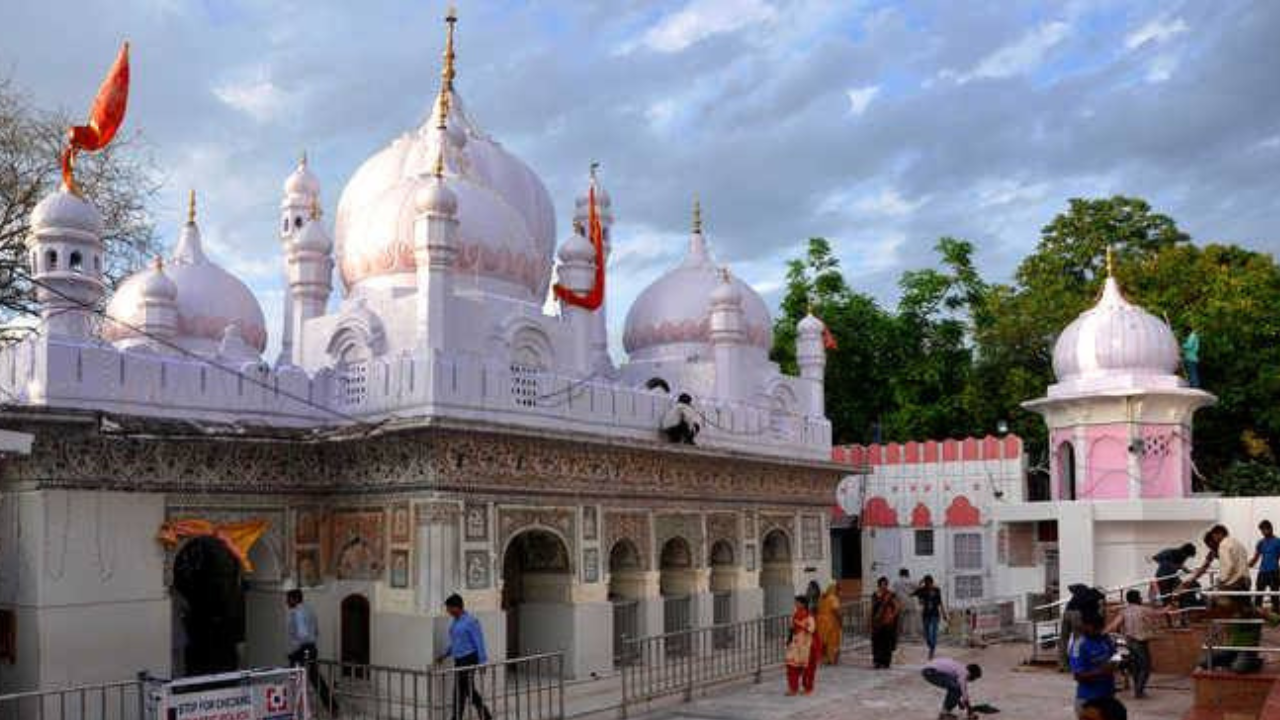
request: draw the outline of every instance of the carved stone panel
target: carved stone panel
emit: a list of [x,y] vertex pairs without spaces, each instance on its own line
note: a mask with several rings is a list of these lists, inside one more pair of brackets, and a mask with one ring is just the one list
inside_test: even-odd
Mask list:
[[469,591],[490,588],[490,565],[488,561],[488,552],[481,550],[468,550],[465,554],[465,570],[466,586]]
[[794,517],[791,515],[778,515],[761,513],[758,517],[759,526],[757,539],[761,540],[774,530],[782,530],[790,540],[795,537],[794,526]]
[[706,540],[703,534],[702,516],[695,514],[664,514],[657,515],[655,520],[657,545],[660,553],[669,540],[673,538],[682,538],[688,543],[695,567],[703,567],[706,563]]
[[572,555],[576,553],[575,531],[576,527],[575,519],[576,511],[568,508],[523,508],[505,507],[498,510],[499,537],[498,548],[505,548],[510,539],[526,529],[537,528],[545,528],[555,531],[568,544],[567,551]]
[[598,548],[588,548],[584,550],[583,561],[583,581],[587,583],[594,583],[599,582],[600,576],[600,560]]
[[820,560],[823,556],[823,546],[821,534],[821,518],[817,516],[807,515],[801,517],[801,539],[802,557],[806,560]]
[[740,515],[734,513],[712,513],[707,516],[707,529],[708,541],[713,545],[718,541],[727,541],[733,549],[736,555],[740,535],[739,528]]
[[626,539],[632,542],[639,554],[640,569],[648,570],[653,568],[651,553],[652,542],[648,515],[642,512],[604,512],[604,552],[610,553],[620,539]]
[[465,540],[469,542],[480,542],[488,540],[489,532],[489,510],[487,504],[467,503],[464,513],[465,523]]

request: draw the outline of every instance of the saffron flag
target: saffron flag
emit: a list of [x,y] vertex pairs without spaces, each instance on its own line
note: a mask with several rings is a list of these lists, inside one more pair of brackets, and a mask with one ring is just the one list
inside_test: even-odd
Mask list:
[[68,131],[67,145],[62,154],[61,162],[63,183],[67,188],[74,188],[73,167],[77,152],[96,152],[106,147],[115,136],[124,119],[127,105],[130,75],[129,64],[129,45],[126,41],[122,47],[113,65],[102,82],[95,99],[86,125],[70,127]]
[[594,249],[595,259],[595,269],[592,288],[584,295],[573,291],[559,283],[554,286],[555,297],[563,302],[593,311],[601,307],[604,297],[605,271],[605,262],[603,242],[603,231],[596,205],[594,181],[589,188],[589,237]]
[[822,333],[824,348],[829,351],[837,349],[837,342],[824,321],[823,326]]
[[156,539],[166,547],[171,549],[175,547],[185,538],[191,537],[210,536],[218,539],[238,561],[246,572],[252,572],[253,566],[248,556],[252,547],[268,529],[269,523],[265,520],[253,520],[230,523],[215,523],[201,518],[186,518],[167,521],[162,524]]

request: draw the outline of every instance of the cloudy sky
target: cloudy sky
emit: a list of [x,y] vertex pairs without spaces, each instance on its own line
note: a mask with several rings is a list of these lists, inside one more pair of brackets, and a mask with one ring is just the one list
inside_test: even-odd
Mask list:
[[[590,161],[599,159],[618,217],[609,297],[616,334],[633,295],[683,253],[692,196],[701,196],[715,253],[775,304],[785,262],[814,234],[831,238],[854,286],[892,303],[899,272],[931,262],[930,246],[943,233],[975,241],[983,271],[1002,281],[1069,197],[1125,193],[1145,197],[1201,240],[1224,239],[1275,252],[1280,172],[1280,2],[914,2],[790,0],[545,0],[526,3],[462,1],[458,34],[459,89],[478,123],[539,171],[556,202],[560,237]],[[255,288],[276,328],[282,272],[274,230],[281,183],[304,147],[321,177],[330,218],[342,186],[364,159],[427,115],[437,87],[444,2],[228,0],[6,0],[0,3],[0,69],[42,105],[83,112],[122,38],[133,41],[133,90],[127,128],[142,135],[166,181],[154,213],[166,239],[174,236],[188,186],[200,191],[202,227],[213,255]]]

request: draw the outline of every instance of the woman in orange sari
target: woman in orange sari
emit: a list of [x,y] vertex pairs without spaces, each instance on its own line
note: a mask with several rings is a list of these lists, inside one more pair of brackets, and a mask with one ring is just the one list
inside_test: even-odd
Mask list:
[[795,607],[791,621],[791,636],[787,645],[785,658],[787,669],[788,696],[795,696],[800,689],[802,678],[804,682],[805,695],[813,691],[813,673],[809,671],[811,663],[815,662],[814,654],[816,622],[807,607],[807,597],[798,595],[795,599]]
[[821,596],[818,603],[817,618],[817,635],[821,642],[822,647],[823,661],[827,664],[838,664],[842,633],[840,603],[836,584],[832,583]]

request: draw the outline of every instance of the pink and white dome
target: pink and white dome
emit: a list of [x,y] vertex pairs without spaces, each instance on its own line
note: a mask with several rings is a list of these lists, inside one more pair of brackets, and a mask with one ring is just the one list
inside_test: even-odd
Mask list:
[[[680,264],[660,277],[642,291],[628,311],[624,327],[623,345],[632,361],[654,359],[666,355],[684,355],[708,349],[710,341],[710,323],[709,312],[713,294],[722,283],[721,275],[706,246],[700,227],[695,226],[686,256]],[[764,300],[752,288],[737,277],[731,277],[732,289],[740,294],[747,342],[767,352],[772,344],[772,330],[770,314]]]
[[[183,228],[171,256],[164,264],[163,275],[176,291],[177,327],[173,342],[189,351],[211,356],[215,355],[228,327],[238,325],[239,333],[248,346],[260,353],[265,350],[267,339],[264,316],[257,299],[245,284],[205,256],[198,227],[192,217]],[[144,318],[143,309],[149,293],[154,295],[157,280],[153,270],[147,269],[132,275],[119,286],[107,306],[107,315],[122,322],[107,321],[103,328],[103,338],[114,343],[135,338]]]
[[413,234],[416,194],[434,181],[432,172],[438,152],[444,152],[445,175],[458,200],[458,272],[476,277],[478,283],[498,294],[538,303],[545,297],[550,280],[555,242],[555,222],[553,205],[544,184],[529,167],[480,130],[466,114],[456,93],[451,91],[443,147],[435,118],[400,137],[365,162],[344,189],[337,208],[336,241],[338,267],[348,294],[365,283],[398,286],[416,286]]
[[1095,306],[1084,312],[1062,331],[1053,349],[1053,367],[1060,384],[1079,384],[1099,388],[1103,385],[1132,385],[1153,382],[1163,385],[1176,378],[1180,359],[1179,345],[1173,332],[1165,322],[1128,301],[1123,295],[1114,277],[1108,276],[1100,299]]

